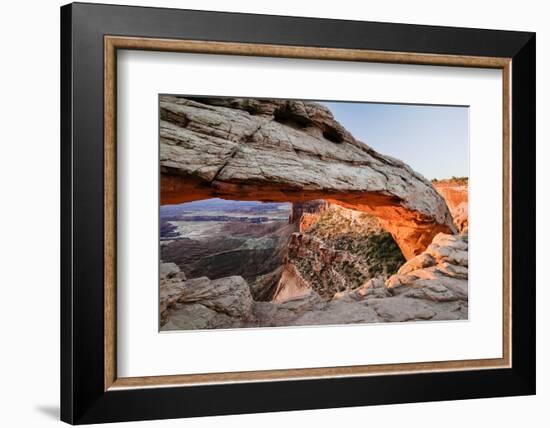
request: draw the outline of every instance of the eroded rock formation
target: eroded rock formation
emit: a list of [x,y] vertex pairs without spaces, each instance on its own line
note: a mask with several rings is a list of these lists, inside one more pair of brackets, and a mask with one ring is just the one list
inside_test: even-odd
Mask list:
[[[294,299],[279,302],[254,301],[249,286],[242,277],[234,276],[211,281],[205,277],[187,280],[176,265],[161,266],[161,326],[162,330],[315,325],[337,324],[467,319],[468,309],[468,235],[438,234],[426,251],[415,257],[402,266],[397,273],[386,280],[382,277],[373,278],[356,288],[335,293],[331,300],[324,299],[313,289],[305,290]],[[300,280],[294,284],[300,288]]]
[[461,234],[468,230],[468,183],[466,179],[458,180],[450,180],[440,180],[433,183],[433,184],[436,189],[444,198],[450,211],[457,229]]
[[175,277],[169,280],[161,281],[160,296],[160,311],[161,325],[167,330],[186,328],[184,329],[228,328],[245,326],[251,318],[253,301],[247,282],[239,275],[211,281],[206,277],[202,277],[186,280]]
[[410,260],[400,268],[397,274],[392,276],[385,282],[385,286],[392,295],[402,298],[420,299],[436,313],[429,319],[467,319],[468,291],[468,234],[452,235],[438,234],[424,253]]
[[317,216],[302,233],[294,233],[290,240],[284,266],[284,272],[289,274],[281,277],[275,294],[278,302],[294,298],[304,293],[304,288],[312,288],[324,299],[330,300],[335,293],[355,288],[371,278],[393,274],[405,261],[399,249],[389,233],[382,228],[377,218],[362,212],[348,209],[337,205],[329,204],[317,213],[305,213],[308,219]]
[[306,232],[313,224],[317,222],[321,214],[329,205],[325,200],[312,200],[311,201],[299,202],[294,202],[292,205],[292,210],[289,219],[289,223],[298,225],[299,232]]
[[358,141],[335,120],[329,110],[318,103],[280,100],[187,98],[162,95],[160,102],[160,136],[161,204],[178,203],[220,196],[229,199],[291,202],[320,199],[377,216],[384,228],[390,232],[401,249],[405,258],[409,259],[422,252],[438,232],[451,233],[455,231],[451,216],[443,199],[428,181],[401,161],[378,153],[365,144]]

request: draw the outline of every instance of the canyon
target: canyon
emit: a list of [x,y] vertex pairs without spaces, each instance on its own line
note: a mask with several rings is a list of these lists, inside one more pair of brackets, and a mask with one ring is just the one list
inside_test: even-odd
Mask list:
[[329,110],[321,104],[301,101],[160,96],[161,243],[160,288],[160,329],[168,330],[287,326],[468,319],[468,179],[438,180],[430,182],[401,161],[381,154],[356,139],[333,118]]

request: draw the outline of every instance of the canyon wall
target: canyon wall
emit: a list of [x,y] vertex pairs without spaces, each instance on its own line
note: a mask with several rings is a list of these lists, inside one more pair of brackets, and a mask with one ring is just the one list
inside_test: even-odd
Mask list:
[[307,231],[311,225],[316,222],[321,214],[329,205],[326,201],[322,200],[310,200],[312,201],[296,202],[292,203],[292,210],[289,219],[289,224],[296,224],[300,232]]
[[465,233],[468,229],[468,179],[450,179],[448,180],[439,180],[433,183],[435,188],[443,197],[451,213],[453,221],[459,233]]
[[323,300],[331,299],[335,293],[355,288],[368,280],[379,276],[386,277],[396,272],[405,261],[401,252],[390,234],[382,228],[378,219],[366,213],[327,203],[318,206],[317,211],[302,212],[302,219],[299,232],[292,234],[284,261],[283,274],[274,293],[275,301],[280,302],[293,299],[303,294],[305,288],[314,290]]

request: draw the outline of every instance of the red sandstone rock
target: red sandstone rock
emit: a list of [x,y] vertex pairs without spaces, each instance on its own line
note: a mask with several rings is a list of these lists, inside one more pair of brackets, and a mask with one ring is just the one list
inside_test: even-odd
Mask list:
[[434,184],[435,189],[442,195],[450,211],[458,231],[462,233],[468,229],[468,184],[451,180],[446,180],[444,181],[439,181]]

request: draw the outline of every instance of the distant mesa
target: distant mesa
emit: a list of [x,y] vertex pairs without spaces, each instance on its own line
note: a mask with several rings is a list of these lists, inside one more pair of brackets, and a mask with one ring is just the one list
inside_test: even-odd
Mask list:
[[214,222],[225,221],[235,221],[253,223],[264,223],[270,220],[268,217],[235,217],[223,215],[216,215],[212,216],[208,215],[197,215],[195,216],[187,216],[183,217],[178,221],[189,221],[187,222],[202,221],[206,222],[210,221]]

